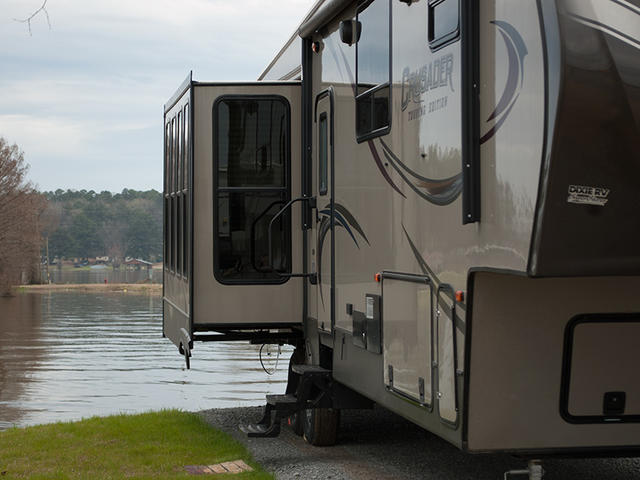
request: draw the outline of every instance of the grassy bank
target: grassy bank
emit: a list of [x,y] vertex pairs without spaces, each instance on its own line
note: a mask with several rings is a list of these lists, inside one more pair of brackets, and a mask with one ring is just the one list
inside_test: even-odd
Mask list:
[[154,283],[128,284],[106,283],[99,284],[53,284],[29,285],[16,287],[16,292],[32,292],[36,293],[59,292],[75,292],[98,293],[120,293],[135,294],[158,295],[162,295],[162,284]]
[[16,428],[0,432],[0,479],[123,479],[178,479],[195,478],[183,468],[189,465],[209,465],[241,459],[253,467],[255,471],[236,474],[206,475],[202,478],[273,479],[271,475],[265,472],[254,462],[246,449],[227,435],[210,427],[194,414],[176,411],[165,411],[136,415],[122,415],[100,418],[96,417],[78,422],[53,424],[24,428]]

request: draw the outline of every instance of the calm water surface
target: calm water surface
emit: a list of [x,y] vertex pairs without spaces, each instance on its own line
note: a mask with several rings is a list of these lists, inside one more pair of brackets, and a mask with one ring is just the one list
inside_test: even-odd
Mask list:
[[[268,376],[259,363],[259,347],[241,343],[196,343],[189,371],[184,368],[184,361],[170,341],[162,338],[161,297],[120,294],[93,294],[58,292],[48,294],[21,294],[11,298],[0,298],[0,429],[16,425],[21,426],[124,412],[129,413],[168,408],[177,408],[194,411],[208,408],[263,404],[265,393],[279,393],[284,392],[290,348],[282,352],[276,374]],[[274,368],[276,353],[272,347],[272,355],[264,357],[267,368]]]

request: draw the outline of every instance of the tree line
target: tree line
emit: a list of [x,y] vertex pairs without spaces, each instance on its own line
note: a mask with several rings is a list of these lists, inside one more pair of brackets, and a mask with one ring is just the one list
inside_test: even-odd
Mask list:
[[98,193],[92,190],[59,190],[48,192],[39,192],[27,178],[28,166],[19,147],[0,136],[0,295],[9,293],[11,286],[40,280],[40,264],[55,259],[80,259],[108,256],[116,267],[126,257],[140,258],[149,261],[162,261],[162,194],[156,190],[140,191],[125,189],[118,193],[103,191]]
[[116,266],[126,257],[139,258],[150,261],[162,261],[162,194],[156,190],[142,191],[123,189],[121,193],[112,193],[108,191],[96,192],[92,190],[65,190],[59,189],[54,192],[43,192],[47,202],[46,213],[50,232],[43,228],[43,235],[48,244],[49,258],[87,258],[103,256],[109,256]]

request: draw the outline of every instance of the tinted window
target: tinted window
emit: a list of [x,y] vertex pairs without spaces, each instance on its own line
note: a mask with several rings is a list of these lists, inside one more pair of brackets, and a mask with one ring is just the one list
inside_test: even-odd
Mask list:
[[459,35],[459,16],[460,18],[459,0],[438,0],[430,2],[429,9],[429,33],[428,35],[431,48],[436,48],[449,43],[457,39]]
[[[269,263],[269,224],[276,214],[288,200],[289,124],[289,104],[282,98],[246,98],[231,97],[217,102],[214,107],[214,168],[217,173],[214,211],[215,219],[214,271],[217,279],[223,283],[280,283],[283,279],[274,272]],[[274,268],[281,272],[290,272],[290,216],[284,213],[274,224],[272,231],[271,254]]]
[[183,180],[183,184],[182,188],[187,190],[188,186],[188,173],[189,151],[190,146],[189,143],[189,107],[187,103],[184,108],[184,115],[183,119],[184,123],[184,151],[183,174],[182,176]]
[[361,32],[359,39],[356,45],[356,68],[357,86],[356,109],[356,132],[358,141],[363,141],[369,138],[387,133],[389,128],[390,74],[390,0],[375,0],[364,4],[358,9],[357,20],[360,26]]
[[319,195],[326,195],[328,191],[328,145],[327,122],[327,116],[324,112],[320,117],[319,130],[318,134],[319,138],[318,139],[319,177]]
[[218,186],[223,187],[285,186],[285,167],[284,163],[286,142],[284,140],[287,134],[285,127],[287,116],[287,107],[282,101],[261,99],[245,100],[234,100],[221,101],[217,106],[218,170]]
[[389,82],[389,4],[388,0],[375,0],[358,13],[358,20],[361,26],[360,38],[357,43],[358,67],[358,87],[364,90],[380,84]]

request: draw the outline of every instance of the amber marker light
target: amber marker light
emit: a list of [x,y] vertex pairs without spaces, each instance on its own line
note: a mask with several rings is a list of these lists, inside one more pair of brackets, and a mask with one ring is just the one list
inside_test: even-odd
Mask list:
[[456,290],[455,297],[456,301],[460,303],[464,302],[464,293],[462,290],[458,290],[457,292]]
[[382,276],[381,273],[376,273],[374,276],[375,281],[378,283],[382,282],[381,281]]

